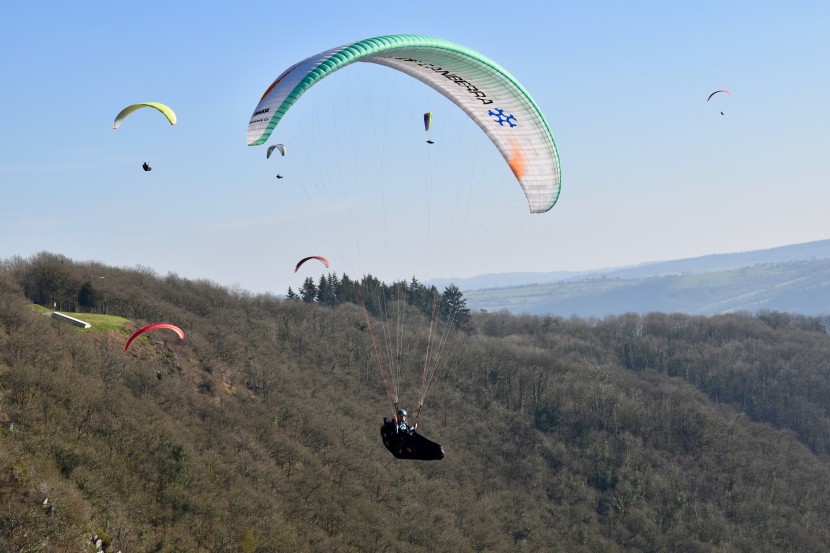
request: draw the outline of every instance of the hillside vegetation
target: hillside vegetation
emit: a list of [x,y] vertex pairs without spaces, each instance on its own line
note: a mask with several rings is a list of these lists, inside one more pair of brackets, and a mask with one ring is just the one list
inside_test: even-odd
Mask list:
[[[378,435],[381,418],[390,414],[360,306],[347,302],[333,306],[261,295],[143,269],[114,268],[43,253],[28,259],[10,259],[0,265],[0,551],[83,551],[96,532],[107,551],[314,552],[550,551],[555,552],[826,552],[830,547],[830,340],[823,319],[771,312],[707,317],[657,313],[590,319],[473,313],[465,329],[455,334],[451,361],[426,406],[418,430],[444,446],[446,458],[435,462],[398,461],[385,450]],[[126,324],[81,330],[34,312],[32,302],[72,312],[92,312],[126,318]],[[413,369],[405,390],[414,390],[428,316],[411,317],[405,360]],[[187,333],[184,342],[160,332],[123,347],[131,331],[157,321],[174,322]]]

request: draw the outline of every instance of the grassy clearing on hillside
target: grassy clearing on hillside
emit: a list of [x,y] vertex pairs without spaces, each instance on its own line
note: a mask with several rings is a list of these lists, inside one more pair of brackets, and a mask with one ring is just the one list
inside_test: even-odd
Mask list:
[[[65,311],[60,311],[60,313],[76,318],[89,323],[93,326],[89,330],[119,330],[132,321],[122,317],[111,315],[87,313],[81,313]],[[46,314],[51,314],[53,310],[33,303],[31,306],[35,312]]]

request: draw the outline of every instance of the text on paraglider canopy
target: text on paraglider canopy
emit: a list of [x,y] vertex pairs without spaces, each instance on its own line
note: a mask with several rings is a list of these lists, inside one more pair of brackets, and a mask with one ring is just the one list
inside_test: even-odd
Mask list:
[[404,57],[398,57],[393,59],[404,62],[413,63],[421,67],[442,75],[448,79],[463,87],[485,105],[493,103],[493,100],[487,98],[487,95],[476,86],[464,78],[452,72],[432,63],[426,62],[412,58]]

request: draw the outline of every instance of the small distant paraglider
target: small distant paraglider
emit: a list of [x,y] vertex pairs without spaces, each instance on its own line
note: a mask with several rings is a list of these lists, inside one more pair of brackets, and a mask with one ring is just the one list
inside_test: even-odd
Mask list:
[[295,274],[304,263],[312,259],[315,259],[320,261],[324,264],[326,268],[330,268],[330,264],[328,260],[324,257],[320,256],[310,256],[300,260],[297,264],[295,268]]
[[[711,93],[707,98],[707,102],[709,102],[712,98],[714,96],[719,93],[724,93],[733,98],[733,94],[728,90],[722,89],[724,90],[717,90]],[[720,115],[724,115],[724,111],[720,111]]]
[[284,157],[286,152],[286,147],[282,144],[270,145],[266,152],[266,159],[269,159],[275,149],[279,151],[282,157]]
[[707,98],[707,102],[716,94],[721,93],[725,93],[732,97],[733,97],[733,94],[728,90],[723,89],[725,90],[717,90],[711,93]]
[[[282,144],[276,144],[269,146],[266,152],[266,159],[269,159],[275,150],[279,151],[282,157],[284,157],[286,152],[286,147]],[[277,174],[276,177],[277,179],[281,179],[285,178],[280,174]]]
[[176,125],[177,119],[175,112],[169,107],[164,104],[156,102],[146,102],[144,103],[139,103],[128,106],[118,113],[114,121],[113,130],[117,129],[125,118],[134,112],[145,107],[150,107],[156,109],[165,116],[171,125]]
[[[426,112],[423,116],[425,132],[429,132],[431,124],[432,118],[432,112]],[[431,139],[427,139],[426,142],[428,144],[435,144]]]
[[[167,105],[156,102],[146,102],[144,103],[139,103],[128,106],[120,111],[116,116],[113,125],[113,130],[118,129],[121,124],[129,115],[138,110],[147,107],[153,108],[163,114],[171,125],[176,125],[177,119],[175,112]],[[152,170],[148,162],[145,161],[142,166],[143,169],[146,173]]]
[[131,335],[127,341],[124,348],[126,352],[133,340],[142,334],[151,330],[158,329],[168,329],[174,331],[178,335],[180,340],[184,340],[184,332],[180,328],[175,325],[167,323],[157,323],[148,325],[138,330]]

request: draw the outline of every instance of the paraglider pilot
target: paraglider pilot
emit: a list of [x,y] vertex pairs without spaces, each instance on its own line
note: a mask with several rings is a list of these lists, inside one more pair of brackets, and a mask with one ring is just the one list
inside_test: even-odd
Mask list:
[[417,422],[414,427],[410,427],[407,421],[407,414],[406,410],[401,408],[397,410],[396,416],[393,419],[396,429],[397,434],[404,433],[409,434],[417,428]]
[[142,166],[143,170],[146,171],[151,171],[152,169],[149,164],[149,163],[145,161]]
[[399,459],[438,460],[445,458],[441,445],[431,441],[417,433],[417,415],[416,421],[411,427],[407,421],[407,412],[403,409],[397,409],[396,415],[390,420],[384,417],[384,422],[380,432],[383,443],[387,450],[395,457]]

